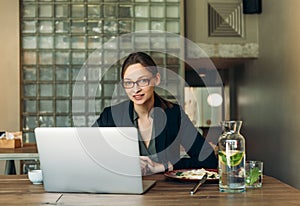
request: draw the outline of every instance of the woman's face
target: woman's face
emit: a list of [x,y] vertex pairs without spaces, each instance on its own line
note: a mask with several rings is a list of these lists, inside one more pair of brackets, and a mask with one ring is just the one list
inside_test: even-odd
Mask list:
[[[137,105],[141,105],[145,104],[151,100],[154,96],[154,86],[158,85],[160,82],[160,76],[158,72],[155,76],[150,72],[142,65],[139,63],[136,64],[133,64],[127,67],[127,69],[125,70],[123,82],[126,84],[130,84],[133,82],[135,82],[132,88],[125,88],[125,90],[127,94],[131,101],[132,101]],[[149,85],[145,86],[147,82],[149,82]]]

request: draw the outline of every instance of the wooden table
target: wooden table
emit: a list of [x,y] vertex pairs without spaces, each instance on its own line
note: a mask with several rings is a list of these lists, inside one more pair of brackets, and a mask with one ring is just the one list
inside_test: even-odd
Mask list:
[[128,205],[133,206],[137,205],[142,206],[151,206],[155,205],[172,206],[181,205],[188,206],[198,205],[196,206],[215,205],[229,206],[253,205],[257,206],[272,205],[278,206],[295,205],[300,205],[300,191],[269,176],[264,177],[263,189],[248,189],[246,192],[238,194],[219,193],[217,184],[204,184],[196,194],[192,196],[188,193],[195,183],[179,182],[167,179],[161,174],[154,175],[146,177],[145,179],[153,179],[157,180],[156,185],[143,195],[100,194],[52,193],[46,193],[41,185],[32,185],[25,175],[6,175],[0,176],[0,201],[1,205],[80,205],[88,206],[90,205],[109,205],[124,206]]
[[0,160],[5,160],[6,162],[5,170],[5,174],[16,174],[17,172],[15,168],[15,161],[26,160],[37,160],[40,158],[39,157],[36,145],[32,144],[28,145],[24,144],[24,146],[20,148],[6,149],[4,149],[0,148]]

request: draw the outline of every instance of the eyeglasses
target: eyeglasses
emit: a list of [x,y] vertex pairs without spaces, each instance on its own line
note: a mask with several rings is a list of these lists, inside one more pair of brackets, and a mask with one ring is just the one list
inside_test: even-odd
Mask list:
[[123,88],[128,89],[133,88],[135,83],[136,85],[137,83],[137,86],[141,87],[145,87],[149,85],[152,78],[155,78],[153,77],[149,79],[145,78],[135,81],[124,80],[123,79],[121,83],[122,83]]

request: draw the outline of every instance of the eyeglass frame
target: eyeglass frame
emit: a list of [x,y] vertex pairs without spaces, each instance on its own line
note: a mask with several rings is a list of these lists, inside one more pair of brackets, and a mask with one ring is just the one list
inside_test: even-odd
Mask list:
[[[150,77],[152,78],[143,78],[136,81],[131,81],[123,80],[122,79],[121,84],[124,89],[129,89],[133,88],[135,84],[139,87],[145,87],[149,86],[150,82],[154,77],[155,79],[155,76]],[[126,87],[124,86],[124,82],[128,82],[133,83],[132,87]],[[140,83],[138,82],[144,81],[146,80],[147,82],[147,84],[142,86],[138,84]]]

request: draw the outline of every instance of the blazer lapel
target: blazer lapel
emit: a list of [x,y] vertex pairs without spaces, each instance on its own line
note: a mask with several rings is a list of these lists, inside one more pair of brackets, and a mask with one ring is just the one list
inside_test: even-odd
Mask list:
[[166,154],[167,153],[163,152],[166,148],[167,130],[167,114],[166,114],[164,109],[161,107],[161,103],[159,98],[155,98],[155,101],[153,111],[154,130],[155,132],[155,141],[156,151],[158,155],[158,158],[162,161],[166,159]]

